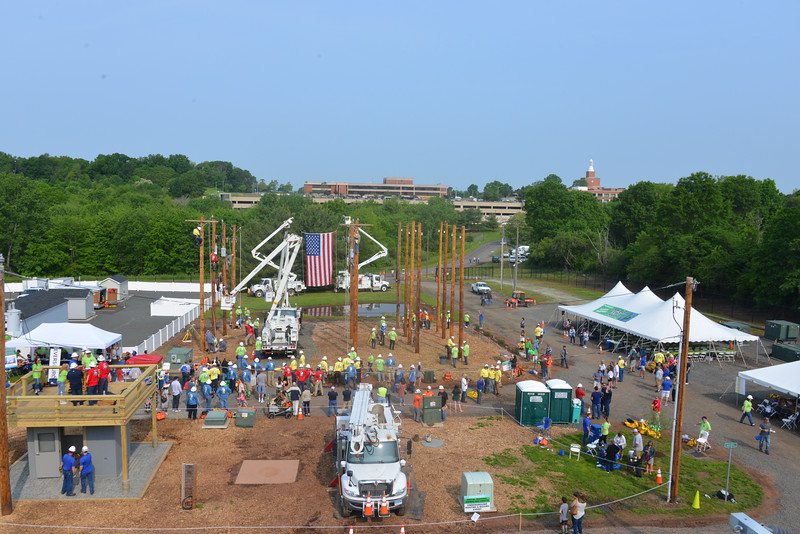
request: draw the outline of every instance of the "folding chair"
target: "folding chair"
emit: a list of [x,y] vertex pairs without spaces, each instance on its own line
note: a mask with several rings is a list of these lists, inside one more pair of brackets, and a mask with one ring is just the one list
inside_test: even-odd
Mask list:
[[569,457],[571,460],[573,453],[576,454],[577,460],[580,460],[581,449],[581,445],[579,444],[571,444],[570,447]]
[[781,428],[785,428],[794,429],[796,428],[796,422],[798,417],[798,413],[797,412],[793,413],[790,417],[782,419],[783,424]]
[[586,447],[587,449],[587,453],[588,455],[597,457],[598,455],[597,450],[599,443],[599,439],[597,439],[592,442],[588,443],[587,443]]
[[708,446],[708,438],[709,432],[704,430],[700,432],[700,434],[696,441],[697,443],[697,452],[705,451]]

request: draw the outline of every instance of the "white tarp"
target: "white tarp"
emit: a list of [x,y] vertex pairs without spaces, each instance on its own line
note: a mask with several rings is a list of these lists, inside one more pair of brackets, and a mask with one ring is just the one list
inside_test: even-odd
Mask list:
[[79,348],[86,347],[90,349],[105,349],[120,341],[122,337],[121,334],[106,331],[89,324],[61,323],[43,323],[31,331],[18,338],[6,342],[6,346],[12,348],[47,346],[53,346],[69,348]]
[[739,378],[767,387],[776,391],[796,397],[800,396],[800,361],[796,361],[752,370],[742,371],[738,373]]
[[[614,288],[615,294],[609,293],[592,302],[577,306],[558,306],[561,310],[645,339],[660,342],[675,343],[681,341],[685,302],[682,296],[677,293],[669,300],[663,301],[646,287],[636,294],[619,290],[620,282]],[[693,307],[691,312],[690,341],[694,343],[709,342],[744,342],[757,341],[758,337],[727,327],[707,318]]]

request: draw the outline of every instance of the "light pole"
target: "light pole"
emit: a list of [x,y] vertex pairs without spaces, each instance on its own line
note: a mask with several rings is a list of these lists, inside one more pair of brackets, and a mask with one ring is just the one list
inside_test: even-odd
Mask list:
[[503,289],[503,280],[504,264],[503,266],[504,258],[504,244],[505,238],[504,240],[505,222],[501,227],[501,238],[500,261],[500,276],[501,292]]
[[69,248],[70,255],[71,259],[71,275],[74,280],[74,259],[75,253],[73,248]]

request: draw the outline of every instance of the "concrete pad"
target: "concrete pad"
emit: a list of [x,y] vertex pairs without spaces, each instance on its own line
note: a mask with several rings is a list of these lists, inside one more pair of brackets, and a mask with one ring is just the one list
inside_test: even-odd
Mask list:
[[262,484],[279,484],[292,483],[296,481],[299,464],[299,460],[244,460],[236,479],[235,484],[245,484],[249,485]]

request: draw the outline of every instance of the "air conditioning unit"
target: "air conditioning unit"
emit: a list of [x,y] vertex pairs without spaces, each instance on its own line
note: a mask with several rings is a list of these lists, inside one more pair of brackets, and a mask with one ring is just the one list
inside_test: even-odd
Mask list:
[[195,464],[188,464],[184,463],[182,466],[181,502],[182,510],[192,510],[194,507],[194,482]]

